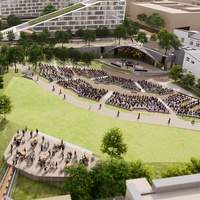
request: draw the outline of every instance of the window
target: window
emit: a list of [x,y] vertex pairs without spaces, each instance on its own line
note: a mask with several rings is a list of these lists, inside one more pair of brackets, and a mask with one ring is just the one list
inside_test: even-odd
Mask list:
[[193,64],[196,62],[192,61],[190,62]]
[[198,43],[196,43],[196,47],[200,47],[200,44]]
[[181,42],[184,42],[184,38],[181,38]]
[[193,41],[191,40],[189,44],[192,45],[193,45]]
[[188,57],[186,57],[186,61],[189,61],[191,59]]

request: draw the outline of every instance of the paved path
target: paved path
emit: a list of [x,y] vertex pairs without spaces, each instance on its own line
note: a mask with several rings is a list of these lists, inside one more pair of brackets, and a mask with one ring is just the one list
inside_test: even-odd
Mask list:
[[[52,93],[60,98],[64,101],[67,101],[75,106],[85,109],[89,110],[92,112],[96,112],[100,114],[115,118],[119,120],[137,121],[137,115],[139,114],[132,113],[120,112],[120,114],[118,118],[117,116],[117,112],[116,110],[108,109],[103,102],[103,105],[101,100],[102,107],[99,111],[99,103],[95,104],[91,104],[87,102],[79,100],[79,99],[75,97],[65,93],[67,99],[63,99],[64,94],[64,93],[60,94],[59,95],[60,88],[62,91],[62,87],[56,84],[56,82],[47,83],[43,81],[40,78],[37,82],[37,78],[36,74],[33,78],[33,81],[41,87],[51,93]],[[195,125],[192,125],[191,122],[180,120],[172,110],[170,110],[170,114],[154,113],[150,113],[150,115],[143,115],[141,110],[138,110],[138,113],[141,113],[140,120],[137,122],[139,123],[156,124],[154,125],[168,126],[168,119],[171,118],[170,127],[174,127],[179,128],[194,130],[200,130],[200,123],[196,123]],[[18,66],[21,70],[27,70],[26,67]],[[53,85],[55,86],[55,90],[54,92],[52,91]]]

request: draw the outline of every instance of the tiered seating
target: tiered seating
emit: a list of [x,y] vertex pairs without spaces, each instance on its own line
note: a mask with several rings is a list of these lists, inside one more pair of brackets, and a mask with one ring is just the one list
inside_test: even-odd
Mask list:
[[72,70],[72,69],[65,67],[58,67],[59,71],[60,71],[60,75],[66,78],[72,78],[74,74]]
[[138,109],[144,109],[148,111],[153,112],[169,113],[169,111],[163,103],[156,97],[134,95],[121,94],[117,92],[113,92],[112,96],[111,97],[107,99],[106,104],[107,104],[125,109],[129,110]]
[[133,92],[140,92],[141,90],[135,83],[133,80],[120,77],[116,76],[106,76],[108,77],[103,77],[95,78],[94,81],[95,83],[108,84],[112,84],[120,86],[125,89],[130,90]]
[[59,75],[57,70],[53,65],[49,65],[40,63],[39,65],[40,69],[39,75],[49,80],[50,81],[57,80],[57,79]]
[[109,75],[104,71],[102,70],[93,69],[77,68],[73,67],[73,71],[79,76],[83,76],[89,78],[100,77]]
[[72,89],[75,92],[80,96],[91,99],[97,101],[99,101],[108,91],[104,89],[100,89],[94,88],[88,83],[80,79],[76,79],[76,80],[71,79],[69,80],[58,80],[58,82],[57,83],[63,86],[68,89]]
[[174,93],[173,89],[163,87],[163,86],[149,81],[143,80],[142,81],[138,81],[139,85],[148,93],[152,93],[162,95],[170,94]]
[[200,105],[200,100],[198,99],[193,98],[183,94],[175,94],[173,95],[169,95],[166,99],[162,100],[165,101],[168,106],[177,114],[182,115],[194,117],[200,117],[200,109],[198,108],[196,109],[194,108]]

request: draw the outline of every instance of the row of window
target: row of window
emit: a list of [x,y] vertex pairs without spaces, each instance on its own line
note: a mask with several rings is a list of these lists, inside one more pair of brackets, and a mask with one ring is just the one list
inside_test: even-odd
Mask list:
[[[189,63],[190,59],[189,57],[188,57],[186,57],[186,61],[188,61]],[[192,59],[191,62],[192,64],[196,64],[195,63]]]

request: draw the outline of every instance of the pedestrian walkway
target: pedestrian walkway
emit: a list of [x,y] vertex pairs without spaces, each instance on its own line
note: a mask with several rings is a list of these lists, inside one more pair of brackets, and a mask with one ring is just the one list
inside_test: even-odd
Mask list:
[[[200,123],[196,123],[193,127],[190,121],[184,121],[178,118],[174,112],[171,109],[170,114],[156,113],[150,113],[150,115],[142,115],[142,111],[138,110],[138,113],[133,112],[131,113],[124,112],[120,112],[120,116],[116,119],[121,120],[125,120],[137,122],[142,123],[153,124],[155,125],[168,126],[168,121],[169,117],[171,118],[170,127],[174,127],[179,128],[194,130],[200,130]],[[47,83],[43,81],[40,78],[37,82],[37,77],[36,74],[33,78],[33,79],[39,86],[51,93],[52,93],[65,101],[67,101],[71,104],[80,108],[82,108],[87,110],[91,107],[90,103],[83,101],[80,100],[76,97],[66,94],[65,93],[66,97],[67,98],[63,99],[63,95],[59,95],[59,91],[62,90],[62,87],[56,84],[56,82]],[[117,112],[116,110],[107,108],[106,106],[102,105],[102,109],[99,109],[99,105],[97,104],[93,104],[90,110],[92,112],[96,112],[100,114],[115,118],[116,118]],[[141,115],[140,120],[137,120],[137,116],[140,111]],[[53,85],[55,86],[55,90],[54,92],[52,91]],[[19,67],[20,69],[25,70],[24,67]]]

